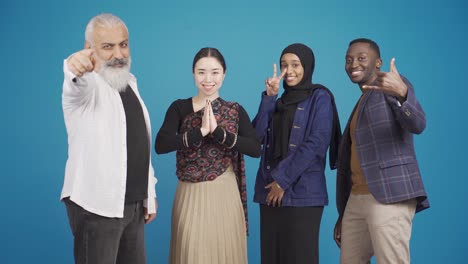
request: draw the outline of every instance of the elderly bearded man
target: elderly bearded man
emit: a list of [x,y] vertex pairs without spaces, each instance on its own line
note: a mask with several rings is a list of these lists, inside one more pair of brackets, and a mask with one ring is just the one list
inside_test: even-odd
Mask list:
[[86,28],[84,49],[73,54],[64,61],[64,77],[62,101],[69,146],[64,182],[61,198],[65,203],[74,240],[74,254],[76,263],[146,263],[144,240],[144,224],[152,221],[156,216],[157,204],[155,190],[156,180],[151,162],[150,149],[151,126],[147,110],[138,92],[136,79],[130,72],[131,61],[127,27],[121,19],[111,14],[101,14],[91,19]]

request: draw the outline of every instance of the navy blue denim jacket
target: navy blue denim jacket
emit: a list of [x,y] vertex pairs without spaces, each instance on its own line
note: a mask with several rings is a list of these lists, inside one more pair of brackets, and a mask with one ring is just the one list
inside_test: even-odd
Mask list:
[[259,110],[253,122],[258,137],[263,146],[261,160],[256,179],[254,201],[266,205],[266,197],[270,189],[263,188],[274,180],[285,190],[282,202],[282,206],[302,207],[307,206],[323,206],[328,204],[328,197],[324,170],[326,162],[326,154],[331,138],[333,122],[333,110],[330,96],[325,90],[317,89],[308,99],[298,104],[290,134],[288,156],[276,164],[272,158],[274,150],[272,117],[275,109],[277,96],[268,96],[263,91]]

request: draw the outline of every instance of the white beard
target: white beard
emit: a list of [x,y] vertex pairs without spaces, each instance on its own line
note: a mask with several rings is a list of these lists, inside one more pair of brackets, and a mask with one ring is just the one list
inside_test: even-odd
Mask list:
[[112,65],[112,61],[102,63],[98,73],[109,85],[112,88],[119,92],[122,92],[126,90],[131,75],[130,74],[131,58],[126,59],[126,64],[121,68],[110,66]]

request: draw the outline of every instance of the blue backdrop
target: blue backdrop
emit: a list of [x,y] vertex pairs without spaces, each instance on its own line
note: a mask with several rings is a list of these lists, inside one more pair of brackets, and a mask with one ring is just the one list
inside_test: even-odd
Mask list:
[[[73,263],[72,238],[64,206],[59,200],[67,154],[67,140],[61,107],[62,71],[63,58],[83,47],[85,26],[91,17],[102,12],[115,13],[128,23],[134,73],[138,78],[140,91],[149,109],[152,121],[153,138],[161,125],[166,109],[173,100],[193,96],[196,92],[191,73],[191,63],[194,55],[201,47],[212,46],[219,48],[225,56],[228,69],[221,95],[227,99],[240,102],[252,118],[256,113],[265,78],[272,73],[272,64],[277,63],[282,49],[292,42],[302,42],[313,48],[317,59],[314,81],[326,85],[334,92],[343,127],[360,93],[358,87],[350,82],[344,71],[344,57],[349,40],[359,37],[369,37],[380,43],[384,64],[383,70],[388,71],[390,58],[395,57],[398,70],[410,80],[427,115],[427,127],[423,134],[415,137],[418,158],[432,208],[415,216],[411,246],[412,263],[463,263],[468,256],[466,242],[468,235],[465,210],[468,178],[461,168],[466,160],[467,142],[461,138],[466,126],[466,97],[468,93],[463,77],[467,72],[467,7],[464,1],[348,1],[254,1],[182,1],[178,0],[168,1],[15,1],[2,1],[0,13],[1,49],[6,60],[0,65],[3,81],[1,111],[3,121],[1,130],[0,263]],[[171,207],[176,185],[174,154],[152,156],[159,182],[157,188],[159,203],[159,217],[146,230],[148,263],[167,263],[169,247]],[[339,251],[331,237],[337,215],[335,207],[335,171],[326,171],[331,205],[324,210],[320,239],[320,263],[338,263]],[[258,206],[251,202],[255,175],[259,160],[247,157],[247,171],[251,233],[248,239],[249,263],[259,263],[259,223]]]

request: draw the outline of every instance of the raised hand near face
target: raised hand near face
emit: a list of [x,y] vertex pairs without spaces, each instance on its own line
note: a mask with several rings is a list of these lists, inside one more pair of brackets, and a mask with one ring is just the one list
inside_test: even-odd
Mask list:
[[93,50],[91,49],[84,49],[82,50],[77,52],[70,56],[70,57],[67,61],[67,65],[69,70],[75,75],[79,77],[83,76],[84,73],[93,71],[95,66],[95,60],[93,56]]
[[273,96],[278,94],[279,90],[279,84],[281,80],[285,75],[286,74],[286,70],[282,72],[280,76],[277,76],[277,68],[276,64],[273,64],[273,75],[272,77],[265,80],[266,92],[268,96]]
[[408,88],[402,79],[395,65],[395,58],[392,58],[390,65],[390,72],[378,72],[376,82],[377,80],[377,85],[364,85],[361,87],[365,90],[379,90],[385,93],[396,97],[401,102],[405,102]]

